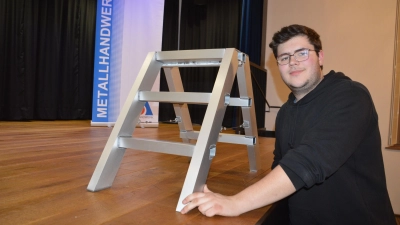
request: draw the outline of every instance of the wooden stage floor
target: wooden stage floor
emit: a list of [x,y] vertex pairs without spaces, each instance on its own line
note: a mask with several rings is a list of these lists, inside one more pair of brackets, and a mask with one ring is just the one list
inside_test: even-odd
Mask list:
[[[177,203],[190,161],[187,157],[127,149],[116,178],[111,188],[94,193],[86,190],[87,186],[107,140],[112,128],[104,127],[90,127],[90,121],[51,121],[7,122],[1,121],[0,126],[0,224],[138,224],[206,224],[231,225],[256,224],[270,206],[268,206],[246,213],[238,217],[227,218],[218,216],[210,218],[204,216],[196,209],[185,215],[175,211]],[[275,138],[260,137],[259,141],[262,152],[262,168],[256,173],[249,173],[246,146],[218,143],[216,155],[212,162],[207,182],[209,188],[213,191],[228,195],[234,194],[265,176],[270,170]],[[133,136],[180,142],[178,124],[160,124],[159,128],[136,128]]]

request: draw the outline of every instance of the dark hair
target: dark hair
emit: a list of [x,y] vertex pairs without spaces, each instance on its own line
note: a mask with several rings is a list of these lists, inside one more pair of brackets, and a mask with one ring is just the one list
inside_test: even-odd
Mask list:
[[280,44],[284,43],[294,37],[299,36],[306,36],[311,44],[314,46],[314,50],[316,51],[317,55],[322,48],[322,45],[319,34],[311,28],[301,25],[293,24],[295,25],[292,25],[281,28],[281,30],[275,33],[269,46],[273,51],[275,58],[277,57],[277,49]]

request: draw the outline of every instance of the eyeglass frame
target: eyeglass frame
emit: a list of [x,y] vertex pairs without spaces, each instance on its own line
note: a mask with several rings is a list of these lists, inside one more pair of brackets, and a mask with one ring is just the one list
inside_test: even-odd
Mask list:
[[[307,61],[305,60],[309,59],[309,51],[315,51],[317,54],[317,51],[312,49],[305,48],[301,48],[301,49],[296,50],[293,54],[285,53],[277,57],[277,64],[282,66],[290,64],[291,57],[293,56],[296,61],[298,62]],[[296,58],[295,54],[302,51],[306,50],[307,50],[307,58],[303,60],[300,60],[300,61]],[[284,55],[285,55],[289,56],[289,58],[288,63],[284,64],[280,64],[278,58]]]

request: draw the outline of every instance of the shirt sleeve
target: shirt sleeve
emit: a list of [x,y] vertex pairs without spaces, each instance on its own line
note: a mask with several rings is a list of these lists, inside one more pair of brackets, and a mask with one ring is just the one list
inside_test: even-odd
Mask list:
[[[274,169],[279,163],[282,158],[282,154],[280,145],[278,141],[277,141],[275,141],[275,148],[273,152],[274,158],[273,157],[273,162],[271,168],[272,169]],[[281,123],[279,122],[281,118],[280,113],[278,112],[276,120],[276,124],[277,124]],[[275,134],[278,135],[279,135],[279,129],[280,128],[276,127],[277,130],[276,130]],[[280,111],[283,110],[284,110],[285,105],[283,105]],[[279,138],[277,137],[276,137],[276,140]]]

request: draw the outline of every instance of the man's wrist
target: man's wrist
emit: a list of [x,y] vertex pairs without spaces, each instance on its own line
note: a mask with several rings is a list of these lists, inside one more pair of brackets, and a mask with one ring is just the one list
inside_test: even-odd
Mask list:
[[249,205],[247,200],[246,202],[245,199],[241,198],[240,193],[237,194],[232,196],[229,196],[231,199],[232,206],[229,206],[232,208],[233,212],[234,215],[238,216],[242,214],[251,210],[252,209],[248,209]]

